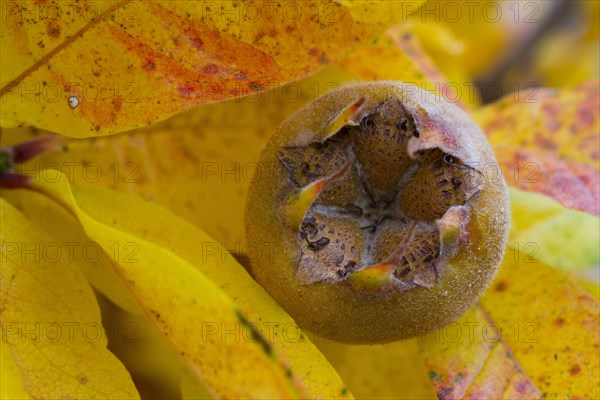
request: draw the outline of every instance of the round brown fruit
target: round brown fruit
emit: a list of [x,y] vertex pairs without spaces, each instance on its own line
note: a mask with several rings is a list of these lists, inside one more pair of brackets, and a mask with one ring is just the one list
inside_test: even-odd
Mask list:
[[246,223],[248,244],[271,249],[251,260],[251,270],[256,279],[290,314],[302,328],[310,330],[320,337],[350,343],[381,343],[407,338],[440,328],[463,315],[475,302],[492,278],[503,256],[509,223],[509,204],[506,186],[484,134],[462,110],[434,94],[400,82],[376,82],[344,87],[324,95],[293,115],[279,127],[262,152],[257,175],[249,190]]

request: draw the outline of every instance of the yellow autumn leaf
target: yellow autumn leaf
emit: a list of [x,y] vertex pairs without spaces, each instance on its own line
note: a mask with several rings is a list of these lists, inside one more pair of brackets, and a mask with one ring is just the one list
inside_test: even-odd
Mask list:
[[600,75],[600,48],[599,44],[600,18],[600,2],[594,1],[581,1],[571,4],[573,11],[579,21],[575,26],[564,26],[544,38],[532,56],[533,66],[531,66],[545,86],[554,87],[568,87],[582,83]]
[[[110,258],[94,241],[87,237],[78,220],[72,217],[66,210],[44,195],[26,190],[3,190],[0,195],[31,220],[36,221],[37,225],[47,233],[55,242],[65,246],[66,252],[61,255],[61,259],[65,260],[79,268],[91,285],[106,296],[113,302],[122,308],[136,314],[142,314],[139,306],[125,286],[120,283],[120,279],[112,267]],[[119,251],[114,248],[109,251]]]
[[[587,42],[582,40],[580,35],[567,36],[565,33],[557,33],[540,45],[535,58],[536,69],[538,69],[545,86],[554,87],[568,87],[582,83],[589,79],[596,77],[600,75],[600,63],[599,44],[598,40]],[[582,4],[598,4],[597,2],[589,1],[579,3]]]
[[465,60],[464,53],[465,45],[463,41],[455,37],[452,31],[443,25],[432,23],[420,24],[411,19],[411,28],[420,44],[435,63],[436,67],[440,69],[450,82],[452,82],[462,91],[468,89],[468,85],[473,79],[462,63],[457,60]]
[[[513,227],[503,269],[480,307],[440,331],[407,342],[378,346],[350,346],[322,342],[305,335],[238,263],[269,255],[271,244],[258,248],[245,243],[243,221],[245,193],[256,171],[258,153],[276,126],[294,111],[324,92],[347,82],[390,79],[406,81],[463,101],[451,83],[467,82],[490,66],[506,42],[500,24],[484,24],[480,7],[490,5],[511,9],[509,5],[490,0],[478,3],[429,0],[426,7],[477,7],[477,22],[417,23],[427,9],[375,39],[354,33],[377,31],[415,10],[421,2],[322,1],[277,3],[282,21],[239,23],[233,16],[272,2],[220,2],[217,7],[152,1],[100,2],[84,0],[70,6],[70,18],[51,21],[39,18],[50,2],[3,2],[1,53],[15,62],[2,67],[2,73],[18,71],[14,82],[2,82],[1,124],[9,114],[10,126],[34,121],[47,129],[75,130],[75,137],[103,135],[158,121],[154,125],[108,138],[66,141],[59,152],[48,153],[15,167],[51,197],[61,198],[62,207],[42,195],[18,190],[3,195],[50,238],[59,242],[100,243],[104,259],[97,271],[84,259],[73,263],[93,286],[125,310],[143,309],[142,317],[122,311],[97,294],[106,330],[114,324],[139,327],[140,342],[109,341],[108,347],[130,373],[141,397],[192,398],[251,396],[334,398],[355,395],[360,398],[434,398],[467,398],[600,397],[593,380],[600,372],[592,351],[599,349],[598,302],[566,277],[541,264],[545,263],[590,275],[590,265],[598,264],[597,218],[568,208],[540,195],[512,190]],[[572,92],[554,93],[543,89],[539,106],[526,105],[530,92],[516,95],[514,108],[505,100],[479,111],[488,125],[506,178],[521,189],[548,194],[570,207],[598,214],[598,91],[591,82]],[[567,78],[578,81],[591,70],[597,35],[577,49],[567,39],[554,47],[548,63],[550,74],[561,75],[570,59],[556,68],[555,57],[589,51]],[[290,17],[291,6],[311,7],[317,10],[305,25],[306,14]],[[331,10],[343,10],[345,21],[336,27],[328,23]],[[19,373],[16,363],[1,365],[2,380]],[[515,337],[491,341],[489,324]],[[164,120],[179,109],[229,98],[221,104],[208,104]],[[25,398],[19,381],[1,392]],[[448,339],[448,331],[467,323],[458,341]],[[130,265],[121,257],[139,256],[142,243],[143,265]],[[541,167],[542,181],[531,182],[530,166]],[[416,343],[422,343],[427,368],[416,359]],[[397,7],[394,13],[370,14],[371,7]],[[1,131],[2,146],[26,137],[6,137],[13,132]],[[539,327],[551,333],[540,342],[531,342]],[[241,356],[242,360],[228,376],[221,373]],[[148,25],[142,27],[136,17],[141,9]],[[300,82],[295,80],[322,67],[322,71]],[[214,340],[197,345],[198,333]],[[4,345],[1,359],[15,360]],[[115,46],[126,51],[106,57]],[[130,196],[80,184],[114,189]],[[237,335],[244,343],[227,346]],[[209,303],[188,307],[186,300]],[[478,100],[468,101],[458,105],[468,108]],[[257,376],[265,373],[266,385]]]
[[[9,345],[5,340],[0,340],[0,381],[2,384],[0,388],[0,398],[5,399],[30,399],[31,397],[25,392],[24,383],[18,366],[12,355]],[[0,334],[5,335],[0,328]]]
[[0,198],[0,217],[3,225],[0,240],[2,263],[1,286],[2,357],[12,357],[18,373],[12,368],[12,376],[18,375],[22,383],[14,382],[5,390],[22,388],[31,398],[89,398],[106,397],[131,399],[139,397],[128,372],[114,355],[107,350],[107,334],[102,325],[100,312],[93,293],[80,270],[60,257],[68,248],[56,242],[37,225],[4,200]]
[[497,276],[476,307],[460,319],[438,331],[424,335],[421,350],[432,382],[440,398],[465,399],[494,398],[528,399],[537,398],[561,399],[566,398],[596,398],[600,395],[597,378],[600,371],[600,360],[597,356],[597,350],[600,345],[599,317],[600,303],[571,278],[541,263],[528,262],[527,255],[518,251],[516,260],[510,254],[504,259]]
[[527,192],[510,188],[512,221],[509,234],[509,244],[507,256],[512,257],[515,251],[521,251],[533,259],[558,268],[573,270],[594,267],[600,265],[600,232],[598,228],[600,224],[598,217],[585,213],[569,209],[550,198],[539,194]]
[[3,59],[12,61],[2,64],[2,107],[0,119],[3,126],[12,127],[30,125],[75,137],[105,135],[150,124],[198,104],[248,96],[302,78],[345,56],[418,8],[422,1],[368,2],[353,0],[286,1],[280,4],[265,0],[249,2],[132,1],[84,2],[67,5],[53,3],[52,18],[45,18],[51,6],[34,2],[3,2],[1,46]]
[[[400,28],[395,26],[388,34],[365,46],[338,64],[333,65],[306,79],[288,84],[276,89],[244,98],[216,104],[206,104],[175,116],[156,125],[133,132],[98,138],[67,141],[58,152],[48,152],[15,167],[18,172],[30,175],[39,174],[37,179],[56,180],[58,175],[44,169],[55,169],[65,174],[71,182],[87,182],[150,199],[174,211],[179,216],[199,226],[229,249],[240,251],[244,244],[244,205],[247,187],[257,177],[257,161],[263,146],[279,124],[299,108],[323,94],[348,82],[387,79],[404,80],[429,89],[435,89],[420,69],[422,65],[410,58],[400,49],[395,41]],[[38,135],[37,129],[4,129],[0,139],[4,147]],[[373,57],[381,58],[384,68],[372,63]]]
[[549,267],[542,263],[530,263],[525,252],[519,252],[515,254],[508,254],[500,268],[497,276],[481,299],[482,306],[489,312],[491,318],[503,332],[503,338],[508,341],[514,354],[545,398],[600,398],[600,388],[597,383],[600,372],[600,360],[598,353],[600,342],[600,302],[576,283],[574,279],[555,269]]
[[464,108],[470,108],[478,105],[480,100],[478,95],[474,88],[470,86],[462,84],[458,81],[449,79],[435,64],[420,42],[418,35],[419,26],[410,21],[405,24],[398,24],[387,31],[388,35],[394,40],[400,50],[404,53],[418,66],[418,70],[427,77],[430,82],[421,82],[423,78],[415,82],[407,81],[402,76],[399,80],[415,84],[425,89],[437,92],[447,100],[452,103]]
[[[237,255],[247,253],[243,239],[243,205],[246,187],[252,180],[252,167],[266,139],[279,123],[296,109],[326,91],[352,80],[403,79],[432,88],[413,60],[407,57],[387,35],[353,55],[337,66],[333,66],[310,78],[250,97],[219,104],[209,104],[176,116],[147,130],[91,140],[71,141],[65,144],[61,152],[45,154],[17,167],[22,173],[38,174],[34,181],[56,181],[59,175],[52,171],[43,171],[46,167],[58,169],[66,174],[70,182],[87,182],[141,195],[167,206],[190,221],[206,229],[208,233],[221,241],[224,249],[238,250]],[[23,139],[22,132],[5,130],[1,144],[9,145]],[[373,56],[385,59],[386,68],[371,68]],[[423,385],[407,391],[408,394],[422,392]],[[51,203],[46,205],[36,213],[50,212]],[[119,290],[119,282],[109,280],[115,290]],[[48,224],[59,227],[65,225],[54,220]],[[391,390],[382,386],[382,393],[391,393],[399,388]],[[28,130],[24,135],[35,136],[35,130]],[[14,199],[20,203],[29,203],[15,195]],[[110,296],[110,290],[101,290]],[[186,389],[190,382],[184,379]],[[248,133],[239,135],[241,130]]]
[[185,400],[209,400],[214,398],[206,390],[190,372],[184,371],[181,377],[180,384],[181,399]]
[[[176,212],[180,216],[205,229],[207,233],[233,249],[242,245],[244,240],[243,207],[247,187],[256,176],[256,161],[265,142],[276,126],[297,109],[325,92],[353,79],[377,79],[403,76],[414,81],[425,79],[411,61],[385,38],[379,44],[367,46],[343,63],[344,67],[333,66],[310,78],[250,97],[218,104],[207,104],[172,118],[150,129],[102,138],[72,141],[65,144],[60,152],[49,152],[16,167],[19,172],[29,174],[39,173],[47,167],[61,171],[73,182],[88,182],[139,195],[157,202]],[[350,69],[359,63],[370,64],[368,55],[374,53],[388,58],[389,70],[377,71],[377,75]],[[22,129],[14,130],[3,131],[2,144],[9,145],[32,135],[36,131]],[[44,172],[46,180],[54,180],[57,176],[52,172]]]
[[[450,81],[463,84],[471,81],[494,65],[507,49],[510,42],[508,28],[502,19],[503,16],[507,18],[514,17],[516,12],[514,4],[508,3],[504,4],[495,0],[486,0],[475,2],[467,0],[462,0],[449,2],[441,0],[428,0],[417,12],[408,18],[409,22],[414,25],[414,32],[435,64]],[[525,19],[529,13],[522,12]]]
[[[405,24],[401,23],[390,28],[386,33],[339,62],[340,68],[350,76],[353,82],[361,82],[381,80],[395,80],[410,83],[428,90],[435,91],[435,87],[430,81],[418,59],[411,58],[411,54],[404,51],[399,44],[398,36],[407,33],[403,28]],[[373,60],[380,61],[374,64]]]
[[497,328],[482,308],[475,306],[461,318],[438,331],[424,335],[421,339],[421,353],[431,381],[439,398],[448,399],[476,400],[481,399],[541,399],[541,393],[516,358],[507,342],[500,339]]
[[[600,115],[597,111],[600,107],[600,92],[598,79],[593,79],[575,87],[559,90],[531,88],[506,96],[497,102],[477,110],[473,116],[487,135],[494,151],[500,168],[508,184],[523,190],[548,195],[567,207],[587,212],[596,215],[600,215],[600,134]],[[494,174],[499,171],[490,168],[490,173]],[[494,175],[490,175],[490,179],[495,179]]]
[[185,374],[212,399],[212,397],[203,385],[185,365],[183,361],[179,356],[165,340],[160,332],[143,316],[132,314],[114,305],[103,296],[98,296],[99,304],[101,308],[105,327],[113,333],[109,338],[109,350],[117,356],[130,373],[142,398],[161,398],[170,399],[179,398],[181,377]]
[[598,267],[593,267],[595,268],[590,268],[586,270],[581,274],[574,274],[579,280],[580,285],[593,295],[595,299],[600,300],[600,284],[597,279],[598,275]]
[[417,339],[411,339],[382,345],[350,345],[322,340],[315,343],[336,369],[357,399],[405,399],[409,400],[420,399],[438,399],[427,377],[427,372],[419,357]]
[[[159,330],[192,371],[218,396],[283,397],[345,397],[350,396],[333,368],[300,331],[291,318],[249,277],[245,271],[220,244],[195,227],[156,205],[131,196],[90,186],[71,185],[63,174],[57,182],[39,182],[38,187],[59,199],[77,216],[88,236],[95,241],[110,255],[116,270],[143,308],[146,316]],[[123,255],[108,252],[115,245],[133,244],[136,249],[133,260],[126,262]],[[269,327],[277,327],[276,334],[270,334]]]

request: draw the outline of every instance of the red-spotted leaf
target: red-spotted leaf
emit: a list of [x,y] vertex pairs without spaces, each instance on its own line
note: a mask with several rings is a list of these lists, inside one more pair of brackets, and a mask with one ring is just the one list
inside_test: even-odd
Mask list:
[[599,302],[571,278],[518,251],[508,253],[494,281],[477,306],[459,320],[438,331],[425,335],[421,343],[421,352],[439,399],[497,399],[501,398],[520,399],[546,398],[551,399],[582,399],[600,398],[600,389],[598,385],[600,336]]
[[439,399],[445,400],[466,399],[497,399],[501,398],[520,399],[532,399],[541,397],[541,393],[516,359],[507,343],[498,336],[498,330],[481,307],[476,306],[459,320],[441,330],[423,337],[422,343],[422,353],[428,373]]
[[222,101],[252,94],[299,79],[348,54],[418,8],[422,1],[378,2],[351,0],[337,1],[329,0],[273,2],[269,0],[208,2],[180,1],[89,1],[47,4],[43,1],[3,2],[1,28],[2,81],[0,92],[3,103],[0,122],[7,127],[30,125],[75,137],[104,135],[149,124],[201,103]]
[[502,332],[502,337],[509,342],[514,354],[546,399],[600,399],[599,377],[600,373],[600,303],[593,295],[578,284],[575,280],[564,273],[545,265],[527,252],[510,251],[495,280],[481,299],[481,303]]
[[473,116],[487,134],[508,184],[523,190],[545,194],[553,198],[568,207],[600,216],[600,175],[599,171],[600,137],[600,81],[593,80],[571,89],[556,90],[531,88],[505,97],[498,102],[478,110]]

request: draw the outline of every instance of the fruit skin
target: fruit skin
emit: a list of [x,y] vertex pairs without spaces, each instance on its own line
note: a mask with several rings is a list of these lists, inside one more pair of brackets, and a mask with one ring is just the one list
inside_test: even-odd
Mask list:
[[[302,328],[312,331],[318,338],[358,344],[391,342],[419,335],[443,327],[463,315],[474,303],[492,279],[504,253],[510,217],[508,192],[503,178],[494,174],[497,165],[492,151],[482,131],[463,111],[434,94],[400,82],[382,81],[343,87],[328,93],[309,104],[282,123],[265,147],[259,161],[259,173],[250,186],[247,202],[246,229],[248,243],[262,248],[269,247],[275,249],[251,260],[251,270],[255,278],[289,313]],[[370,109],[392,97],[396,97],[413,117],[420,134],[408,145],[409,151],[437,148],[481,169],[486,179],[479,192],[463,206],[451,208],[446,215],[458,216],[457,225],[464,224],[456,234],[442,232],[444,268],[434,288],[417,287],[407,290],[366,289],[343,281],[333,282],[325,281],[304,285],[298,283],[296,273],[298,265],[296,230],[290,228],[284,216],[292,188],[283,167],[277,157],[277,152],[284,146],[304,146],[327,137],[330,123],[342,110],[362,96],[367,98],[363,106]]]

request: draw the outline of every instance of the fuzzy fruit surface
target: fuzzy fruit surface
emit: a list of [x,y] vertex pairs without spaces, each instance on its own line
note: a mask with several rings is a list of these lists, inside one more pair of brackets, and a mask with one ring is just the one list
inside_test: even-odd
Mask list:
[[257,281],[287,310],[300,326],[323,338],[352,343],[381,343],[404,339],[438,329],[460,317],[472,306],[491,280],[503,256],[510,218],[507,189],[488,142],[479,128],[463,111],[434,94],[400,82],[375,82],[340,88],[324,95],[294,114],[279,127],[262,152],[256,177],[250,187],[247,206],[246,227],[248,244],[271,249],[251,260],[251,269]]

